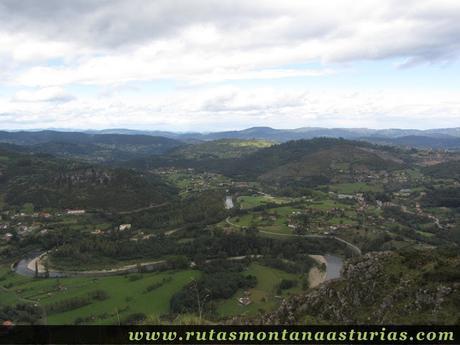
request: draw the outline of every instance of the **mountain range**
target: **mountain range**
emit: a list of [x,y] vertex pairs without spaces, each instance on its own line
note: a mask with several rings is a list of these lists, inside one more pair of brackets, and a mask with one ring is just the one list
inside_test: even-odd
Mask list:
[[143,131],[124,129],[109,129],[98,131],[88,131],[88,133],[97,134],[138,134],[159,136],[182,140],[187,139],[210,140],[234,138],[241,139],[261,139],[279,141],[286,141],[300,139],[309,139],[317,137],[341,137],[346,139],[371,138],[386,138],[391,139],[409,136],[416,136],[438,138],[460,138],[460,128],[448,128],[421,130],[415,129],[379,129],[357,128],[333,128],[311,127],[305,127],[293,129],[276,129],[269,127],[253,127],[240,130],[204,133],[196,132],[186,132],[182,133],[163,131]]
[[104,157],[107,161],[114,157],[121,159],[126,156],[132,157],[133,153],[142,156],[157,154],[163,154],[171,150],[186,144],[195,144],[201,142],[225,139],[255,140],[264,140],[272,142],[286,142],[292,140],[309,139],[321,137],[340,138],[365,141],[378,144],[428,149],[439,149],[456,150],[460,149],[460,128],[448,128],[423,130],[411,129],[378,129],[356,128],[332,128],[306,127],[294,129],[276,129],[268,127],[253,127],[248,129],[229,131],[204,133],[194,132],[179,132],[121,129],[111,129],[86,131],[66,130],[8,131],[0,131],[0,143],[5,143],[30,146],[33,150],[57,155],[64,155],[70,150],[73,156],[80,154],[87,156],[90,152],[94,153],[94,157]]

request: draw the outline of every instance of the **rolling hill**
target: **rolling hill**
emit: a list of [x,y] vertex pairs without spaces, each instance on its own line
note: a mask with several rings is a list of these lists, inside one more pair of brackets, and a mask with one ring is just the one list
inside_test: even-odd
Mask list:
[[264,181],[279,181],[285,179],[298,179],[310,176],[323,176],[329,179],[338,177],[339,175],[350,176],[354,174],[366,174],[370,171],[377,171],[383,169],[390,169],[400,166],[404,163],[403,154],[396,149],[381,146],[377,146],[362,142],[327,138],[292,141],[269,147],[240,158],[220,162],[222,173],[244,179],[260,179]]
[[435,149],[456,150],[460,149],[460,137],[448,136],[450,135],[442,136],[430,136],[412,135],[400,137],[395,138],[373,137],[364,137],[359,139],[361,140],[383,145],[389,145],[400,146],[423,149]]
[[[294,129],[276,129],[269,127],[254,127],[241,130],[204,133],[196,132],[175,132],[148,130],[115,129],[95,130],[82,132],[49,130],[25,132],[26,131],[14,132],[0,131],[0,142],[33,146],[42,152],[71,156],[74,151],[85,151],[96,152],[90,159],[111,160],[124,160],[128,154],[140,156],[152,154],[162,154],[185,143],[193,143],[226,139],[249,140],[261,140],[273,142],[284,142],[293,140],[310,139],[323,137],[365,141],[379,144],[409,147],[456,150],[460,149],[460,128],[449,128],[422,130],[412,129],[386,129],[305,127]],[[70,144],[78,145],[78,148],[72,149]],[[82,155],[87,158],[86,154]]]
[[232,139],[220,139],[218,140],[210,141],[178,147],[172,150],[168,155],[173,158],[182,159],[194,159],[198,160],[209,159],[215,159],[238,158],[253,153],[262,148],[270,147],[274,143],[264,140],[254,140]]
[[[449,140],[453,138],[460,138],[460,128],[445,128],[424,130],[412,129],[380,129],[358,128],[335,128],[305,127],[293,129],[276,129],[268,127],[253,127],[248,129],[229,131],[204,133],[194,132],[182,133],[162,131],[141,131],[121,129],[109,129],[101,131],[90,131],[94,134],[99,133],[109,134],[137,134],[157,136],[172,138],[178,140],[207,140],[230,139],[241,139],[246,140],[257,139],[282,142],[291,140],[308,139],[323,137],[354,139],[362,139],[368,141],[381,141],[386,140],[386,144],[398,145],[413,144],[423,147],[426,145],[436,144],[435,139],[444,139]],[[454,148],[460,148],[457,142]],[[401,137],[400,141],[392,141]],[[431,142],[424,138],[432,138]]]
[[0,153],[0,187],[5,196],[5,201],[10,205],[20,207],[26,203],[32,203],[37,209],[52,208],[60,209],[73,208],[79,208],[99,210],[110,210],[125,211],[148,206],[152,204],[160,204],[172,200],[176,194],[176,190],[156,176],[149,174],[143,174],[131,170],[116,168],[109,168],[81,163],[71,160],[63,160],[40,154],[29,155],[2,149]]
[[169,138],[143,135],[105,134],[92,134],[73,132],[41,131],[37,132],[6,132],[2,131],[0,134],[0,142],[25,146],[30,152],[46,153],[58,156],[82,159],[89,161],[121,161],[139,157],[143,157],[151,155],[163,154],[176,147],[183,145],[182,142]]

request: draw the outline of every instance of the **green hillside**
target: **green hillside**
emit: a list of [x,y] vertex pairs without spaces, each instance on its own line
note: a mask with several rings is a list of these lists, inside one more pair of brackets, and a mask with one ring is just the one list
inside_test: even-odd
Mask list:
[[362,142],[357,142],[338,139],[321,138],[322,139],[292,141],[262,149],[249,155],[238,158],[207,162],[208,169],[212,169],[222,174],[236,179],[248,181],[257,180],[269,186],[297,188],[311,187],[333,183],[342,183],[359,182],[371,176],[377,178],[379,172],[403,168],[408,157],[406,152],[394,148],[377,146]]
[[460,160],[455,160],[453,161],[449,161],[434,165],[429,166],[424,168],[423,171],[425,174],[437,179],[454,179],[460,181]]
[[37,209],[50,208],[62,209],[69,208],[99,209],[106,210],[129,210],[169,201],[176,193],[175,189],[164,182],[157,176],[149,174],[143,174],[129,170],[108,168],[53,158],[45,155],[25,155],[3,150],[0,154],[0,185],[5,195],[5,202],[14,206],[21,206],[27,203],[33,204]]
[[220,158],[224,159],[241,157],[255,152],[262,148],[266,148],[272,146],[273,142],[262,140],[223,139],[219,140],[211,141],[179,147],[171,151],[170,156],[174,158],[203,160],[204,159],[216,159]]
[[0,131],[0,143],[6,143],[18,145],[23,145],[21,149],[34,153],[44,153],[67,158],[77,158],[82,160],[95,162],[122,161],[140,157],[146,157],[150,155],[157,155],[166,153],[172,149],[184,144],[180,141],[163,137],[144,135],[100,134],[93,134],[73,132],[40,131],[36,132],[8,132]]

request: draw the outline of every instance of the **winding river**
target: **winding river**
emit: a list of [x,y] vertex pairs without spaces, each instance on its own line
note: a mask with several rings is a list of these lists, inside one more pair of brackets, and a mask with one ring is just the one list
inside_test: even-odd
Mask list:
[[[35,263],[38,262],[42,255],[38,252],[34,252],[29,254],[28,256],[22,259],[18,262],[14,268],[15,272],[20,275],[30,277],[35,277],[36,274],[35,269]],[[56,278],[65,277],[66,275],[61,272],[56,271],[52,270],[54,271],[49,271],[49,278]],[[44,275],[43,269],[41,266],[39,269],[39,277]]]
[[340,257],[333,255],[329,254],[325,254],[324,257],[326,261],[326,276],[325,281],[340,278],[343,265],[343,259]]
[[[56,278],[76,276],[106,276],[126,273],[137,272],[137,264],[130,264],[122,267],[102,270],[86,271],[62,272],[64,271],[49,270],[48,274],[50,278]],[[35,277],[36,274],[35,269],[35,263],[40,260],[42,254],[35,252],[20,260],[14,268],[15,272],[20,275],[30,277]],[[343,258],[329,254],[323,256],[326,262],[326,275],[323,280],[324,281],[335,279],[340,277],[342,266],[343,268]],[[165,261],[161,260],[160,261],[141,263],[142,267],[147,271],[154,270],[157,265],[165,264]],[[43,267],[39,263],[39,276],[43,276],[45,275]],[[245,255],[241,257],[229,258],[231,260],[240,259],[244,259]]]

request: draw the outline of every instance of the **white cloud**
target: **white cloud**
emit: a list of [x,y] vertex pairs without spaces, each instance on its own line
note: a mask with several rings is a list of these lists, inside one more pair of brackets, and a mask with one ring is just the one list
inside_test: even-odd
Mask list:
[[67,102],[76,98],[70,94],[66,92],[62,88],[58,87],[49,87],[35,90],[27,91],[20,91],[15,94],[12,100],[14,102]]
[[267,125],[281,128],[311,126],[388,128],[396,121],[405,128],[449,127],[460,118],[460,102],[456,93],[434,93],[406,91],[356,92],[339,90],[331,91],[282,91],[271,88],[259,88],[248,90],[232,87],[221,87],[213,89],[187,90],[149,97],[137,95],[127,96],[88,97],[61,103],[39,102],[0,102],[0,107],[4,112],[0,127],[7,128],[9,124],[16,128],[37,128],[46,123],[46,127],[85,128],[131,127],[183,130],[201,130],[242,128],[257,125]]
[[[297,77],[323,79],[339,73],[344,65],[358,64],[363,60],[390,60],[397,65],[407,68],[419,64],[448,64],[457,61],[460,54],[460,3],[456,0],[332,0],[314,1],[292,0],[219,0],[158,0],[154,1],[134,0],[69,1],[53,0],[2,0],[0,4],[0,87],[19,89],[14,96],[0,98],[0,126],[61,127],[160,126],[179,129],[201,129],[243,127],[257,124],[290,127],[311,125],[375,127],[396,126],[444,126],[459,125],[460,114],[459,97],[438,85],[432,85],[431,90],[439,89],[439,93],[406,89],[392,92],[389,88],[380,93],[353,89],[353,83],[333,91],[308,88],[282,88],[275,85],[278,79]],[[146,81],[168,80],[180,86],[173,91],[160,95],[137,96],[123,91],[107,95],[100,89],[120,87],[129,82]],[[267,88],[222,88],[219,83],[236,84],[239,80],[266,82]],[[77,94],[75,99],[64,91],[76,86],[80,88],[91,85],[94,94]],[[394,73],[404,73],[395,66]]]
[[[121,83],[132,80],[151,80],[169,78],[191,81],[250,78],[265,74],[267,69],[278,69],[284,65],[321,61],[330,63],[369,59],[400,58],[412,63],[444,61],[457,59],[460,52],[460,2],[453,0],[420,0],[416,1],[370,0],[359,2],[350,0],[313,2],[297,1],[219,1],[219,5],[212,1],[104,1],[98,2],[78,1],[66,2],[49,0],[40,2],[40,6],[32,6],[28,1],[22,2],[5,1],[0,17],[4,21],[0,26],[0,40],[7,49],[0,49],[0,55],[15,62],[34,61],[39,63],[17,72],[14,81],[21,85],[63,85],[73,83],[104,84]],[[50,58],[64,58],[72,62],[64,66],[45,66],[39,61]],[[53,21],[42,21],[46,15],[53,16]]]

